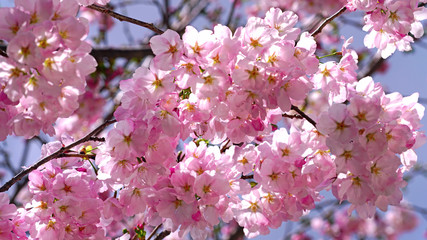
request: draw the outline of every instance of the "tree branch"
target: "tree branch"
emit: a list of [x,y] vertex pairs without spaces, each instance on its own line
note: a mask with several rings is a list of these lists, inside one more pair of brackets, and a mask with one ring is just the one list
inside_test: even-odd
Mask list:
[[6,48],[2,49],[4,48],[0,48],[0,55],[4,57],[8,58],[8,56],[6,52]]
[[2,165],[4,164],[6,168],[7,168],[13,173],[11,174],[16,174],[17,170],[15,170],[15,169],[12,165],[10,161],[10,156],[8,152],[2,148],[0,148],[0,154],[3,155],[3,160]]
[[285,113],[281,115],[283,116],[282,117],[290,118],[291,119],[296,119],[294,118],[299,119],[305,119],[300,115],[294,114],[292,115]]
[[348,9],[344,6],[334,14],[326,19],[322,23],[315,31],[311,33],[311,36],[315,37],[316,36],[323,30],[323,28],[347,10]]
[[222,147],[220,151],[221,153],[225,153],[226,150],[230,148],[231,147],[227,145],[230,143],[230,139],[229,138],[223,147]]
[[160,224],[153,229],[151,233],[148,237],[147,240],[149,240],[155,235],[158,230],[162,225],[162,223]]
[[155,239],[156,240],[161,240],[168,236],[171,232],[169,230],[165,230],[159,234]]
[[[144,57],[154,55],[149,45],[147,44],[134,48],[94,48],[90,53],[95,59],[99,60],[103,58],[116,58],[133,59],[131,58],[143,59]],[[0,52],[2,51],[6,51],[7,47],[8,46],[2,45],[0,45]]]
[[230,12],[228,16],[228,18],[226,22],[225,26],[229,26],[231,23],[233,15],[234,15],[235,9],[237,5],[237,2],[240,0],[233,0],[233,3],[231,7]]
[[378,70],[386,60],[381,57],[381,54],[378,53],[377,52],[371,61],[363,70],[359,72],[358,77],[359,80],[365,77],[370,76]]
[[239,226],[235,229],[237,230],[230,236],[228,240],[236,240],[243,239],[244,236],[243,227]]
[[307,115],[301,110],[297,107],[293,105],[290,107],[292,108],[290,109],[295,111],[309,122],[310,122],[315,128],[317,123]]
[[81,154],[73,153],[63,153],[59,155],[58,158],[71,157],[83,158],[90,159],[88,158],[92,159],[95,159],[96,155]]
[[125,48],[121,49],[115,48],[97,48],[92,50],[90,54],[97,59],[100,59],[105,57],[108,58],[121,58],[130,59],[134,58],[141,59],[147,56],[153,55],[153,53],[151,49],[148,45],[145,45],[138,48]]
[[241,174],[243,175],[239,178],[244,180],[249,179],[253,179],[254,177],[253,173],[252,175],[245,175]]
[[97,135],[98,134],[104,129],[111,124],[116,122],[116,120],[111,120],[105,122],[84,137],[75,142],[72,143],[67,146],[61,148],[55,152],[48,156],[47,156],[39,161],[28,168],[23,170],[22,171],[7,182],[0,188],[0,192],[4,192],[6,191],[25,176],[39,167],[53,159],[59,158],[66,152],[72,148],[79,145],[80,144],[89,141],[92,137]]
[[199,16],[202,11],[208,6],[210,1],[204,0],[200,1],[197,1],[197,4],[193,6],[189,6],[191,7],[191,10],[189,14],[188,14],[180,20],[180,21],[173,24],[172,25],[172,29],[173,29],[178,32],[180,32],[185,29],[185,27],[189,25],[197,16]]
[[164,23],[168,29],[169,27],[170,29],[170,10],[169,12],[170,7],[169,0],[164,0],[164,7],[165,9],[163,19]]
[[136,19],[125,16],[115,12],[107,8],[93,4],[86,7],[100,12],[106,14],[110,15],[112,17],[117,19],[121,21],[125,21],[136,25],[144,27],[158,34],[162,34],[164,31],[158,28],[151,23],[144,22]]

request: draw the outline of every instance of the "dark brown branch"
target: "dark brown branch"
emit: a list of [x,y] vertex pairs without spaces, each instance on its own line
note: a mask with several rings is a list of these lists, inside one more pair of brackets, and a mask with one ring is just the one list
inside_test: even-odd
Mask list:
[[85,142],[90,141],[91,137],[92,137],[98,134],[104,129],[111,124],[117,121],[115,120],[111,120],[105,122],[94,130],[88,134],[84,137],[72,143],[67,146],[61,148],[55,152],[48,156],[47,156],[31,166],[30,167],[23,170],[22,171],[7,182],[0,188],[0,192],[4,192],[6,191],[25,176],[39,167],[48,162],[51,160],[61,157],[64,153],[68,151],[74,147],[79,145]]
[[168,236],[171,232],[168,230],[166,230],[162,232],[154,239],[157,240],[161,240]]
[[104,142],[105,142],[105,138],[103,137],[91,137],[90,136],[89,141]]
[[221,148],[220,152],[223,153],[229,148],[231,147],[227,145],[230,143],[230,139],[228,139],[224,146]]
[[300,115],[295,114],[293,115],[292,115],[285,113],[281,115],[283,116],[282,117],[290,118],[291,119],[296,119],[294,118],[298,119],[302,119],[304,118]]
[[58,156],[58,158],[70,157],[74,157],[87,159],[91,158],[89,159],[95,159],[96,155],[81,154],[67,153],[63,153]]
[[254,175],[245,175],[241,174],[243,175],[239,178],[244,180],[249,179],[253,179],[254,177]]
[[293,105],[290,107],[292,108],[290,109],[295,111],[309,122],[315,127],[316,127],[316,122],[307,115],[301,110],[297,107]]
[[[135,48],[94,48],[90,53],[95,59],[100,60],[103,58],[118,58],[131,59],[135,58],[138,59],[142,59],[145,57],[154,55],[149,45],[148,44]],[[4,45],[0,45],[0,51],[6,51],[7,46]]]
[[125,48],[121,49],[115,48],[97,48],[92,50],[90,54],[97,59],[106,58],[121,58],[130,59],[134,58],[141,59],[147,56],[153,55],[151,48],[147,45],[137,48]]
[[97,11],[98,11],[102,13],[110,15],[112,17],[117,19],[121,21],[125,21],[136,25],[144,27],[158,34],[162,34],[164,31],[158,28],[151,23],[144,22],[133,18],[131,18],[115,12],[107,8],[93,4],[86,7]]
[[148,237],[147,240],[149,240],[155,235],[158,230],[162,225],[163,224],[158,224],[160,225],[156,226]]
[[8,58],[8,56],[6,52],[6,48],[3,48],[1,45],[0,48],[0,55],[4,57]]
[[319,26],[315,31],[311,33],[311,36],[315,37],[316,36],[323,30],[323,28],[347,10],[348,9],[344,6],[334,14],[323,21],[321,25],[319,25]]
[[31,138],[31,140],[36,140],[42,145],[47,143],[47,140],[46,140],[39,136],[33,136],[35,137]]
[[235,229],[237,230],[230,236],[228,240],[236,240],[243,239],[244,237],[243,227],[239,226]]

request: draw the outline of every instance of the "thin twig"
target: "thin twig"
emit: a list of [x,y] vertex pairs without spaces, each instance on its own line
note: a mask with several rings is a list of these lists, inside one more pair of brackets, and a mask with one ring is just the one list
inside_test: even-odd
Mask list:
[[184,30],[186,26],[187,26],[198,16],[199,16],[202,11],[209,5],[210,1],[204,0],[201,1],[197,1],[197,4],[193,6],[189,6],[191,7],[191,9],[190,13],[186,15],[178,22],[173,24],[172,27],[175,31],[180,32]]
[[237,2],[240,0],[233,0],[233,3],[231,7],[230,12],[228,16],[227,22],[226,22],[225,26],[229,26],[231,23],[233,15],[234,15],[235,9],[237,5]]
[[348,9],[344,6],[334,14],[323,21],[321,25],[313,32],[312,31],[311,36],[315,37],[316,36],[323,30],[323,28],[347,10]]
[[[124,23],[123,26],[123,30],[124,34],[126,37],[130,45],[133,45],[135,41],[131,31],[128,24],[126,23]],[[127,9],[124,5],[121,9],[122,12],[126,15],[128,14]]]
[[16,171],[15,169],[12,165],[10,161],[10,157],[9,152],[8,152],[2,148],[0,150],[0,154],[4,155],[3,156],[3,160],[4,160],[3,162],[5,166],[6,164],[6,167],[13,173],[11,174],[15,174],[17,173],[17,169]]
[[164,0],[164,6],[165,10],[164,14],[163,18],[164,17],[163,21],[167,28],[170,28],[170,10],[169,12],[170,7],[169,0]]
[[162,225],[163,224],[158,224],[160,225],[156,226],[148,237],[147,240],[149,240],[155,235],[158,230]]
[[294,118],[298,119],[302,119],[304,118],[300,115],[294,114],[292,115],[285,113],[281,115],[283,116],[282,117],[290,118],[291,119],[296,119]]
[[111,124],[116,122],[116,120],[111,120],[105,122],[94,130],[88,134],[84,137],[72,143],[67,146],[61,148],[55,152],[48,156],[47,156],[31,166],[30,167],[23,170],[22,171],[7,182],[0,188],[0,192],[4,192],[6,191],[25,176],[39,167],[53,159],[59,158],[62,155],[66,152],[74,147],[79,145],[85,142],[90,141],[91,137],[98,134],[104,129]]
[[376,53],[372,60],[371,61],[363,70],[359,72],[358,77],[359,80],[365,77],[370,76],[378,70],[386,60],[382,58],[380,53]]
[[125,21],[136,25],[141,26],[153,31],[158,34],[163,34],[161,33],[165,32],[155,26],[153,25],[155,24],[145,22],[132,18],[122,15],[111,10],[107,8],[93,4],[86,7],[100,12],[106,14],[110,15],[112,17],[117,19],[121,21]]
[[28,156],[29,149],[31,141],[32,140],[27,139],[26,141],[25,139],[25,144],[23,152],[21,157],[20,166],[25,166],[26,164],[26,163]]
[[297,107],[293,105],[291,106],[291,110],[293,110],[295,111],[299,114],[309,122],[315,127],[316,127],[316,122],[307,115],[301,110]]
[[95,159],[96,155],[81,154],[67,153],[63,153],[58,156],[58,158],[73,157],[88,159],[90,158],[91,159]]
[[31,140],[36,140],[42,145],[47,143],[47,140],[44,139],[40,136],[33,136],[35,137],[31,138]]
[[8,56],[6,52],[5,53],[6,48],[4,49],[0,49],[0,55],[4,57],[8,58]]
[[168,236],[171,232],[168,230],[166,230],[162,232],[154,239],[157,240],[161,240]]
[[239,178],[244,180],[249,179],[253,179],[254,177],[253,173],[252,175],[245,175],[241,174],[243,175]]
[[103,137],[90,137],[88,141],[104,142],[105,142],[105,138]]
[[228,240],[234,240],[243,239],[244,235],[243,227],[239,226],[237,226],[236,231],[230,236]]
[[230,139],[228,139],[224,146],[221,148],[220,152],[223,153],[229,148],[228,144],[230,143]]

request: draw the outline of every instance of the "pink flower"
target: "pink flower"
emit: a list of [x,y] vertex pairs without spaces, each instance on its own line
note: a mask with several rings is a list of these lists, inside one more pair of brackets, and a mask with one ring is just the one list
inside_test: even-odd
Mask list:
[[38,24],[50,19],[52,17],[53,11],[53,1],[51,0],[16,0],[15,3],[16,8],[21,10],[27,13],[31,16],[29,24],[34,25]]
[[164,33],[160,35],[154,36],[150,39],[150,46],[156,56],[153,61],[156,67],[161,70],[171,70],[179,61],[183,54],[183,43],[178,34],[174,31],[168,29]]
[[4,20],[0,22],[0,38],[6,40],[6,41],[10,41],[17,35],[21,28],[26,28],[30,21],[30,15],[16,8],[1,8],[0,11],[0,15],[3,16]]
[[296,40],[300,31],[300,29],[294,27],[296,24],[298,20],[298,16],[294,13],[290,11],[287,11],[283,12],[278,8],[269,8],[271,9],[267,12],[264,20],[266,24],[268,24],[270,27],[275,29],[279,32],[279,36],[286,40]]
[[245,27],[242,32],[242,43],[245,50],[248,55],[256,56],[260,53],[269,48],[274,39],[278,37],[279,32],[275,29],[270,28],[264,21],[263,19],[255,17],[250,17]]
[[175,196],[174,191],[169,189],[164,188],[156,194],[159,198],[159,202],[156,207],[158,214],[162,217],[171,219],[173,223],[177,226],[182,223],[184,223],[192,220],[193,214],[197,212],[196,208],[195,203],[186,203],[185,201],[181,200]]
[[268,218],[264,215],[260,199],[260,195],[258,191],[254,190],[249,194],[243,195],[240,203],[236,204],[235,208],[233,208],[233,211],[236,216],[236,220],[239,224],[239,225],[244,227],[245,235],[249,237],[254,237],[266,231],[269,222]]
[[222,176],[213,172],[212,171],[210,175],[208,172],[205,172],[200,175],[196,177],[194,184],[194,191],[200,198],[200,204],[203,204],[207,205],[216,203],[219,199],[219,196],[226,194],[230,189],[227,179]]
[[16,37],[11,40],[8,46],[7,51],[8,56],[12,57],[16,61],[30,66],[31,67],[37,67],[41,64],[43,60],[41,57],[40,51],[37,47],[35,41],[35,35],[30,32],[21,32]]
[[81,183],[86,181],[82,181],[81,173],[65,173],[65,172],[57,175],[53,183],[52,190],[53,193],[56,198],[60,199],[65,197],[69,197],[77,195],[81,198],[88,197],[90,194],[90,190],[86,185]]
[[148,99],[155,102],[166,94],[172,92],[175,86],[174,87],[172,76],[168,75],[168,72],[163,71],[156,68],[153,63],[150,65],[150,69],[143,67],[138,68],[134,73],[133,77],[137,83],[141,85],[146,89],[147,89],[150,94],[148,97]]
[[0,222],[2,222],[5,220],[11,219],[16,216],[16,206],[13,204],[9,204],[9,195],[8,197],[7,193],[0,193]]
[[213,34],[211,30],[203,30],[199,32],[192,26],[187,26],[184,33],[182,38],[184,43],[185,51],[186,56],[190,58],[190,59],[194,59],[197,63],[206,63],[206,57],[214,47],[215,45]]
[[328,113],[324,112],[320,115],[317,127],[321,133],[322,133],[340,141],[349,141],[357,136],[357,130],[354,126],[353,120],[349,117],[346,105],[342,104],[334,104],[329,108]]
[[347,108],[353,120],[358,128],[368,128],[373,125],[377,123],[379,117],[381,112],[381,107],[378,101],[372,101],[370,98],[352,97],[350,103]]
[[114,152],[116,157],[121,158],[125,158],[129,156],[140,156],[144,152],[148,145],[146,144],[148,136],[146,135],[147,131],[146,126],[142,125],[140,126],[136,123],[130,120],[124,120],[115,124],[115,128],[111,131],[109,133],[107,137],[107,144],[111,149],[114,148]]

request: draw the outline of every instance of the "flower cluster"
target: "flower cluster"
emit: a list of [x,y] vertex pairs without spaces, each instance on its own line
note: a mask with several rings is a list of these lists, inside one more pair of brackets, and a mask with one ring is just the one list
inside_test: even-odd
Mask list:
[[[159,77],[139,77],[140,70],[136,72],[136,78],[146,78],[145,82],[152,97],[151,101],[162,98],[177,86],[185,96],[176,107],[180,120],[186,126],[180,136],[185,139],[188,135],[193,133],[197,136],[202,136],[207,139],[223,140],[227,138],[236,143],[250,141],[264,131],[270,131],[271,126],[268,118],[272,110],[279,109],[286,112],[290,110],[292,104],[298,103],[303,100],[313,84],[306,78],[317,71],[318,61],[314,53],[316,49],[316,43],[308,33],[301,34],[298,43],[296,43],[300,30],[294,27],[297,21],[297,16],[290,12],[282,12],[277,9],[272,9],[266,15],[265,19],[251,17],[245,27],[237,30],[233,35],[227,27],[217,25],[213,32],[208,30],[198,32],[192,27],[187,27],[182,42],[176,33],[169,31],[162,35],[153,37],[150,42],[156,56],[153,60],[153,67],[150,71]],[[157,69],[168,70],[173,68],[177,69],[168,75],[156,73]],[[174,86],[171,81],[176,81]]]
[[[104,238],[105,234],[101,224],[101,211],[103,206],[103,202],[99,195],[102,185],[97,179],[89,159],[83,160],[78,157],[69,157],[65,158],[59,158],[49,162],[44,165],[37,170],[30,173],[29,178],[29,190],[32,195],[32,201],[25,205],[26,213],[25,211],[24,223],[28,224],[28,229],[32,239],[97,239]],[[61,142],[52,142],[42,147],[42,158],[51,154],[67,144],[71,143],[73,139],[64,137]],[[69,153],[73,153],[76,151],[70,150]],[[85,152],[88,148],[82,148]]]
[[0,55],[0,124],[8,127],[2,127],[0,131],[0,140],[4,140],[9,134],[13,134],[30,138],[39,134],[40,130],[50,134],[54,134],[53,123],[60,117],[69,117],[78,106],[77,100],[79,95],[83,94],[86,86],[85,77],[95,70],[96,62],[94,58],[88,54],[92,50],[89,44],[83,41],[87,33],[87,21],[83,18],[75,18],[79,7],[78,3],[74,0],[66,1],[38,0],[26,1],[17,0],[15,7],[0,9],[0,14],[5,20],[0,23],[0,38],[8,42],[7,57]]
[[[404,97],[397,93],[386,94],[370,77],[358,80],[356,74],[358,59],[357,53],[349,48],[352,39],[346,40],[340,53],[340,60],[320,64],[315,54],[317,46],[313,36],[296,28],[298,18],[295,13],[271,8],[264,18],[252,17],[233,33],[227,26],[218,25],[211,30],[199,31],[188,25],[182,37],[171,29],[151,38],[150,45],[155,56],[149,65],[139,67],[131,78],[120,82],[121,98],[114,115],[117,121],[96,149],[80,146],[66,152],[59,158],[51,161],[29,174],[29,190],[33,198],[18,215],[0,194],[0,206],[6,213],[0,217],[0,233],[25,238],[25,230],[33,239],[102,239],[115,236],[126,219],[135,226],[134,232],[126,230],[123,239],[130,233],[143,232],[160,224],[179,239],[190,233],[193,239],[206,239],[210,230],[220,223],[238,223],[248,237],[269,233],[269,229],[279,227],[283,221],[296,220],[315,207],[315,202],[321,200],[320,190],[331,190],[338,200],[350,202],[349,214],[355,209],[362,218],[372,217],[377,209],[386,210],[389,205],[398,205],[403,197],[400,188],[406,185],[401,175],[413,166],[416,160],[415,149],[425,142],[425,135],[419,131],[425,108],[417,103],[418,94]],[[67,117],[74,113],[73,118],[57,123],[58,132],[72,133],[73,129],[65,129],[66,121],[79,121],[81,127],[90,127],[100,115],[103,101],[97,94],[96,84],[84,95],[85,78],[96,66],[88,44],[82,41],[87,33],[84,19],[76,19],[77,1],[34,0],[29,4],[16,0],[16,7],[0,9],[7,20],[0,24],[0,36],[9,42],[7,57],[0,57],[0,84],[0,123],[11,127],[0,129],[0,139],[11,133],[32,137],[41,130],[53,133],[52,123],[59,117]],[[381,6],[388,6],[379,13],[392,14],[406,6],[414,7],[415,0],[405,5],[399,1],[375,1],[361,8],[362,1],[352,1],[350,6],[374,13]],[[71,137],[63,137],[61,142],[49,143],[42,148],[42,157],[49,155],[72,141]],[[322,4],[317,1],[298,1],[302,4]],[[107,1],[78,1],[85,5]],[[79,98],[89,105],[78,105]],[[418,11],[416,7],[406,11]],[[392,17],[398,23],[399,17]]]
[[[119,190],[119,201],[115,206],[126,216],[138,216],[141,222],[154,226],[159,223],[181,236],[189,232],[193,238],[206,238],[207,230],[222,221],[227,222],[234,218],[249,237],[268,233],[270,228],[277,228],[283,221],[299,219],[305,211],[314,208],[314,203],[320,200],[319,191],[331,186],[338,199],[347,200],[353,204],[349,211],[355,209],[364,217],[370,217],[377,207],[384,210],[390,204],[398,204],[401,199],[400,189],[404,184],[399,158],[392,154],[411,154],[413,148],[421,144],[423,135],[418,133],[423,109],[416,101],[416,97],[404,98],[395,94],[387,95],[368,78],[357,83],[357,54],[349,49],[350,39],[343,45],[340,62],[330,62],[320,65],[315,55],[316,43],[308,33],[302,33],[294,26],[297,21],[296,14],[271,8],[264,19],[251,17],[245,27],[239,28],[234,34],[225,26],[217,25],[213,31],[205,30],[199,32],[188,26],[181,40],[178,34],[170,30],[149,40],[155,56],[148,68],[143,66],[137,69],[132,78],[121,82],[120,87],[123,92],[120,106],[114,114],[118,122],[106,137],[106,144],[101,148],[95,159],[100,168],[98,178],[106,183],[111,190]],[[288,132],[285,128],[277,129],[283,114],[290,111],[293,105],[301,105],[311,89],[321,89],[328,100],[324,108],[313,114],[318,123],[318,131],[312,126],[302,125],[300,129],[293,123]],[[189,136],[196,140],[185,145],[183,151],[178,155],[174,153],[181,139],[186,140]],[[208,144],[221,144],[221,148]]]
[[362,30],[369,32],[366,36],[364,42],[366,47],[371,48],[377,48],[383,58],[387,58],[397,50],[402,51],[409,51],[412,49],[410,44],[414,41],[414,37],[419,39],[424,33],[423,26],[420,21],[427,19],[427,12],[425,7],[418,7],[419,3],[425,3],[425,0],[405,0],[383,1],[361,0],[348,0],[347,8],[351,10],[359,10],[366,11],[366,14],[364,18],[365,24]]
[[24,223],[23,212],[21,208],[18,213],[16,206],[13,204],[9,204],[9,196],[5,193],[0,193],[0,237],[3,239],[8,239],[25,238],[27,233],[25,233],[28,229],[28,224]]
[[[349,104],[333,103],[327,111],[321,113],[318,119],[318,131],[327,136],[326,144],[335,158],[334,161],[337,168],[337,179],[333,184],[333,192],[338,199],[348,201],[352,204],[348,211],[356,209],[361,217],[372,217],[377,207],[385,211],[388,205],[396,205],[403,199],[400,189],[407,184],[402,178],[403,172],[411,168],[416,160],[416,156],[412,149],[416,148],[425,142],[425,136],[417,131],[420,126],[420,120],[424,113],[424,107],[417,103],[418,98],[417,94],[407,97],[402,97],[399,93],[385,94],[380,85],[374,83],[370,77],[362,79],[358,82],[348,98]],[[395,155],[401,153],[401,160]]]

